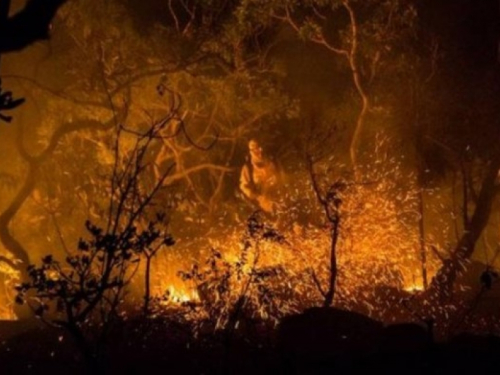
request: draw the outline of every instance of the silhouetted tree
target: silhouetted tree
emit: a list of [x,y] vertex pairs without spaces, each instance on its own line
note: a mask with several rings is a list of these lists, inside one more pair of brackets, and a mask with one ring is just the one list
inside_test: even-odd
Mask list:
[[[116,160],[111,181],[108,217],[103,225],[96,225],[87,220],[85,225],[90,238],[79,240],[76,251],[69,252],[64,262],[60,262],[52,255],[43,256],[41,266],[29,265],[27,272],[29,278],[17,287],[18,294],[16,300],[20,304],[27,303],[44,321],[53,326],[65,329],[71,334],[91,367],[101,370],[103,356],[110,333],[115,324],[120,320],[121,308],[128,285],[138,269],[141,259],[145,257],[149,269],[151,260],[161,248],[172,246],[174,242],[168,230],[167,217],[163,212],[157,212],[152,219],[149,213],[154,197],[161,189],[165,189],[164,183],[172,168],[168,168],[150,189],[145,188],[141,179],[146,169],[146,156],[148,148],[157,137],[161,137],[160,131],[177,123],[177,108],[172,108],[171,114],[155,123],[143,133],[129,131],[123,125],[119,125],[115,151]],[[133,133],[136,138],[131,150],[123,149],[120,143],[121,136],[124,132]],[[149,280],[146,280],[146,292],[144,306],[144,311],[148,312],[149,297]]]

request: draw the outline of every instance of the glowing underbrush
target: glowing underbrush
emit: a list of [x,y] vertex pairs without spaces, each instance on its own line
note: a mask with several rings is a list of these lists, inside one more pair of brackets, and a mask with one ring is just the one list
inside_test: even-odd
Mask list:
[[[283,316],[311,306],[321,305],[322,297],[314,278],[325,286],[329,277],[330,235],[327,225],[318,220],[313,224],[302,221],[280,226],[279,218],[270,223],[265,217],[259,217],[262,233],[252,236],[249,232],[249,224],[240,224],[232,228],[220,228],[216,235],[210,235],[191,261],[186,261],[186,255],[194,253],[189,243],[178,246],[176,252],[162,255],[156,262],[154,280],[158,292],[171,291],[163,300],[163,306],[171,306],[180,300],[184,301],[194,319],[213,319],[216,327],[225,327],[230,323],[232,314],[276,322]],[[386,163],[383,174],[380,168],[366,171],[362,182],[352,182],[342,194],[341,232],[337,248],[338,272],[335,306],[357,310],[378,318],[384,318],[394,310],[395,300],[390,298],[390,294],[414,292],[422,288],[422,269],[417,221],[418,217],[415,185],[410,175],[405,177],[406,184],[401,184],[401,172],[396,163]],[[430,278],[441,264],[438,259],[428,256],[426,268]],[[308,197],[310,216],[322,214],[315,208],[314,198]],[[289,218],[291,213],[286,211],[281,214]],[[266,230],[272,234],[265,235]]]

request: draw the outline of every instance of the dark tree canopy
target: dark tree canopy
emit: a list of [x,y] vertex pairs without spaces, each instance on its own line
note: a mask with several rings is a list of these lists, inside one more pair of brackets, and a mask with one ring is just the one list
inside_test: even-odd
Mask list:
[[19,12],[9,18],[5,17],[9,10],[10,0],[3,0],[0,10],[0,53],[11,52],[20,50],[37,41],[47,39],[51,21],[59,7],[67,0],[29,0],[24,8]]

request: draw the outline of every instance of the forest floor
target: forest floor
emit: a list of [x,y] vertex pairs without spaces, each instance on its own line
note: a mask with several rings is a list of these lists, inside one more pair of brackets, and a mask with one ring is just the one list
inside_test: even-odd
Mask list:
[[[212,323],[199,324],[196,331],[187,321],[161,314],[154,318],[145,318],[139,314],[117,324],[110,334],[97,366],[102,374],[152,374],[157,373],[192,374],[362,374],[371,372],[383,374],[461,374],[470,373],[497,374],[500,367],[500,282],[495,282],[489,290],[478,282],[481,271],[479,267],[460,282],[474,285],[455,295],[455,301],[460,303],[432,327],[406,308],[396,299],[392,300],[394,316],[389,319],[377,319],[362,313],[335,308],[309,308],[299,314],[286,316],[275,326],[262,321],[242,318],[237,328],[229,330],[216,330]],[[30,321],[0,321],[0,374],[69,374],[74,375],[96,373],[96,367],[90,367],[72,337],[67,331],[49,326],[39,320]]]
[[[164,318],[148,319],[136,319],[125,322],[110,336],[105,354],[99,366],[103,374],[148,374],[167,372],[173,374],[357,374],[372,372],[386,374],[452,374],[473,373],[494,374],[500,367],[500,336],[487,333],[469,332],[465,329],[443,341],[433,339],[424,325],[413,323],[402,323],[387,325],[358,313],[335,309],[314,308],[297,315],[285,317],[275,329],[258,322],[245,322],[237,329],[230,332],[207,330],[194,337],[188,326]],[[71,337],[66,331],[53,328],[39,322],[0,321],[0,374],[80,374],[95,373],[95,369],[90,369]]]

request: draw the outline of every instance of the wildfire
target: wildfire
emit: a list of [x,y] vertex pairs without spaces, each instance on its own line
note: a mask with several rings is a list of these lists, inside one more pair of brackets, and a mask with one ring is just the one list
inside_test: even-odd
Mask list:
[[412,284],[404,287],[404,290],[411,293],[415,293],[420,292],[424,290],[424,288],[422,284]]
[[[152,297],[161,307],[175,308],[192,303],[210,310],[203,312],[209,317],[218,319],[218,325],[223,325],[235,304],[240,303],[254,316],[277,321],[282,316],[321,304],[330,273],[330,250],[331,240],[329,228],[316,219],[323,214],[304,175],[293,179],[305,185],[296,189],[297,196],[290,199],[301,199],[299,215],[315,218],[311,223],[293,222],[281,229],[272,221],[269,226],[276,226],[282,240],[248,238],[246,222],[211,228],[210,233],[181,241],[169,252],[160,253],[154,260],[151,277]],[[390,302],[384,301],[388,290],[415,292],[422,290],[419,248],[418,217],[414,176],[404,175],[397,161],[378,158],[376,165],[364,172],[363,181],[351,183],[342,196],[341,228],[336,250],[337,260],[337,278],[335,304],[340,307],[371,312],[385,304],[390,311]],[[430,278],[440,264],[429,255],[426,266]],[[294,218],[293,208],[282,214],[287,218]]]
[[189,291],[187,290],[182,290],[175,287],[171,285],[167,288],[165,304],[179,304],[198,301],[199,299],[198,293],[194,290]]
[[13,311],[14,290],[14,286],[19,280],[19,272],[13,269],[4,263],[0,262],[0,285],[2,285],[2,292],[0,292],[0,320],[15,320],[16,316]]
[[[162,270],[157,279],[170,304],[179,304],[190,301],[209,303],[215,306],[217,319],[228,314],[236,303],[244,298],[244,307],[252,310],[251,314],[264,318],[278,319],[282,316],[312,306],[320,305],[323,298],[319,287],[328,285],[331,236],[326,226],[305,224],[298,230],[295,222],[292,227],[281,229],[284,241],[256,240],[248,249],[248,239],[244,239],[245,223],[240,223],[236,226],[219,228],[203,239],[202,246],[185,241],[176,248],[177,255],[172,254],[156,263],[156,268]],[[423,289],[419,253],[418,212],[416,184],[414,176],[404,174],[397,160],[385,160],[381,157],[374,168],[366,170],[363,183],[353,183],[343,195],[341,226],[340,236],[336,250],[338,272],[335,303],[339,307],[383,314],[383,309],[390,311],[393,307],[392,302],[385,300],[390,290],[416,292]],[[297,190],[299,198],[308,202],[304,209],[310,217],[321,215],[314,196],[307,196],[310,187],[304,186]],[[439,260],[429,257],[426,265],[428,277],[432,277],[439,264]],[[183,270],[185,285],[179,284],[178,275]],[[297,176],[296,181],[307,181],[306,176]],[[192,254],[191,263],[187,262],[185,254]],[[291,212],[285,212],[284,216],[291,217]]]

